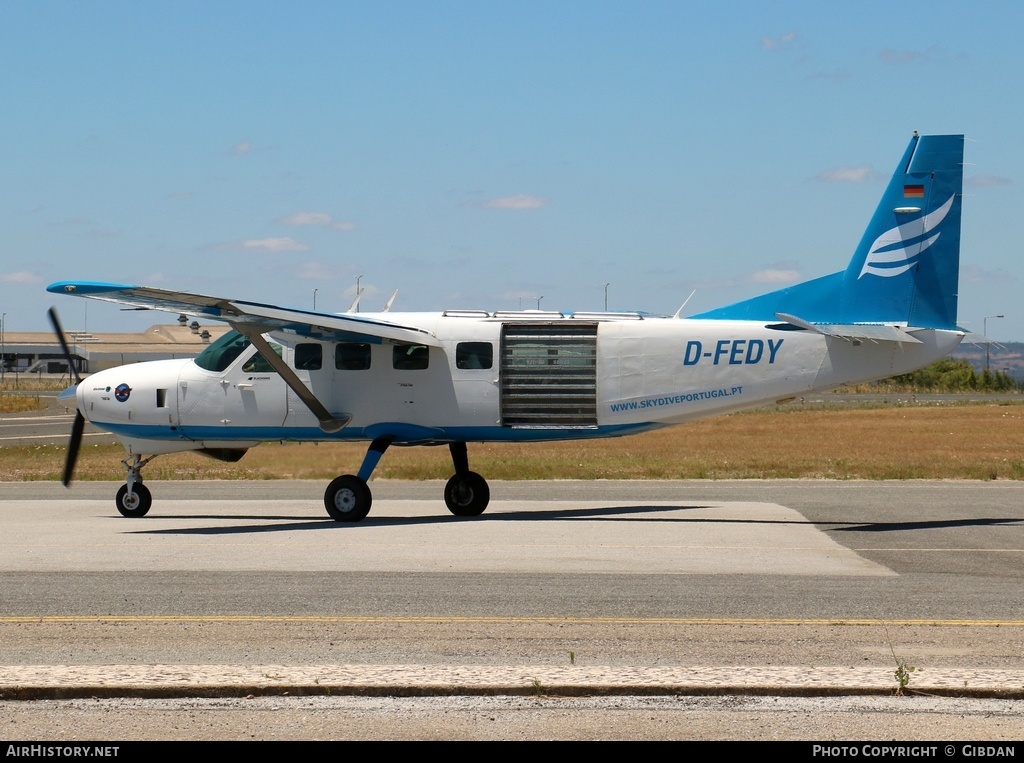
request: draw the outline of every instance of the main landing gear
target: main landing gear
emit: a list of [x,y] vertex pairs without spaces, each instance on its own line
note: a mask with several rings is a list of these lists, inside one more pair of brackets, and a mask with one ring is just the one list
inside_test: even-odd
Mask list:
[[[337,522],[358,522],[366,517],[372,505],[372,494],[367,482],[385,452],[393,441],[393,437],[379,437],[371,443],[357,475],[342,475],[333,480],[325,490],[324,501],[328,514]],[[444,499],[447,507],[454,516],[469,517],[481,515],[489,504],[490,494],[488,484],[482,476],[469,470],[467,447],[463,441],[448,444],[455,472],[444,487]],[[145,458],[133,453],[122,461],[127,472],[126,483],[118,489],[115,500],[118,512],[127,518],[145,517],[152,505],[152,495],[143,482],[140,470],[156,456]]]
[[[379,437],[371,443],[358,474],[340,476],[331,482],[325,492],[324,501],[327,512],[335,520],[341,522],[358,522],[366,517],[372,505],[372,495],[367,482],[383,454],[394,440],[390,437]],[[465,442],[449,443],[455,473],[446,484],[444,491],[445,503],[453,515],[464,517],[481,515],[488,505],[490,496],[486,480],[480,475],[469,470],[467,447]]]

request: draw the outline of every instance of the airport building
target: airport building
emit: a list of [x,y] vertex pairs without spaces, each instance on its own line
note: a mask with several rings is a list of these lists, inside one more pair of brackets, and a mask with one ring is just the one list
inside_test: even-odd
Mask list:
[[[218,323],[205,326],[184,316],[180,316],[177,324],[158,324],[138,333],[101,333],[95,334],[79,331],[67,331],[67,337],[73,359],[80,374],[86,374],[121,365],[153,360],[195,357],[211,343],[229,330],[227,325]],[[0,358],[3,375],[68,375],[67,362],[56,336],[49,332],[5,332],[0,339]]]

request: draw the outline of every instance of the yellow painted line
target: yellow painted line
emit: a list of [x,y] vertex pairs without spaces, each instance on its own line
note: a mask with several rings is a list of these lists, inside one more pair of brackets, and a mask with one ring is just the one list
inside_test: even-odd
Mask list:
[[627,618],[605,617],[578,618],[568,617],[452,617],[430,616],[298,616],[276,615],[108,615],[75,616],[0,616],[0,624],[51,623],[133,623],[156,622],[189,623],[299,623],[399,624],[403,623],[424,624],[467,623],[476,624],[658,624],[681,625],[811,625],[834,626],[878,626],[883,625],[968,627],[1024,627],[1024,620],[901,619],[799,619],[723,618]]

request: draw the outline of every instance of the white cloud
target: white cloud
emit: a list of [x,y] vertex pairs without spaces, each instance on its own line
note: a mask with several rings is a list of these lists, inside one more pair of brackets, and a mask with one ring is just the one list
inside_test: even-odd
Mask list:
[[332,280],[337,276],[328,264],[320,261],[304,262],[300,266],[297,274],[299,278],[320,281]]
[[0,281],[7,283],[18,283],[29,284],[42,282],[42,278],[28,271],[20,271],[16,272],[0,275]]
[[819,71],[814,74],[810,75],[809,79],[832,83],[838,83],[848,80],[851,76],[849,71],[844,68],[838,68],[831,71]]
[[860,183],[869,181],[874,179],[875,174],[870,166],[864,165],[852,167],[848,166],[835,168],[823,171],[816,175],[814,179],[824,182],[841,182]]
[[757,283],[780,284],[800,282],[802,275],[798,270],[789,268],[767,268],[751,274],[750,280]]
[[236,155],[246,155],[252,152],[252,143],[248,140],[244,140],[232,147],[231,152]]
[[965,59],[965,55],[961,53],[951,53],[941,46],[936,44],[922,50],[898,50],[891,48],[884,48],[879,53],[879,57],[884,63],[897,66],[915,63],[919,61],[931,63],[943,63],[961,61]]
[[283,225],[324,227],[341,231],[350,231],[356,229],[356,223],[349,221],[336,221],[330,214],[319,212],[299,211],[286,216],[278,220],[278,223]]
[[270,237],[272,238],[244,240],[240,243],[241,248],[248,250],[262,250],[272,252],[307,251],[311,248],[308,245],[300,243],[289,237]]
[[333,220],[332,216],[325,213],[300,211],[291,214],[284,217],[279,220],[280,223],[286,225],[309,226],[321,226],[330,224]]
[[1015,283],[1018,279],[1006,271],[1001,269],[992,271],[984,269],[976,265],[968,264],[961,264],[960,273],[961,282],[977,284],[1000,284]]
[[769,36],[762,37],[761,44],[762,48],[766,50],[773,50],[786,45],[796,40],[798,34],[794,31],[791,31],[777,38],[767,37]]
[[550,201],[546,198],[521,194],[504,197],[500,197],[483,202],[482,206],[490,208],[523,210],[532,209],[537,209],[546,206]]
[[96,238],[110,238],[122,235],[120,230],[108,228],[93,228],[86,232],[88,236]]
[[1001,185],[1010,185],[1011,181],[1007,178],[991,175],[977,175],[965,181],[966,185],[979,187]]

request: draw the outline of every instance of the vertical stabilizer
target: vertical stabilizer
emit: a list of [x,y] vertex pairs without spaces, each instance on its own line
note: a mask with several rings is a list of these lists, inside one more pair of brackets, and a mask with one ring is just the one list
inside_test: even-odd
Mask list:
[[938,329],[956,329],[962,191],[963,135],[921,136],[914,134],[846,270],[692,317],[710,319],[774,320],[779,313],[795,316],[809,323],[831,324],[886,323]]
[[956,327],[962,192],[963,135],[915,137],[889,185],[844,276],[843,301],[844,322],[905,322],[911,326],[952,329]]

